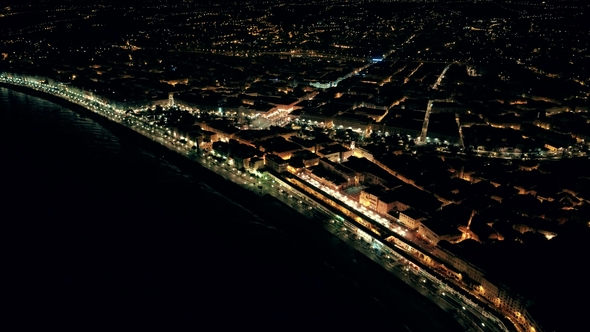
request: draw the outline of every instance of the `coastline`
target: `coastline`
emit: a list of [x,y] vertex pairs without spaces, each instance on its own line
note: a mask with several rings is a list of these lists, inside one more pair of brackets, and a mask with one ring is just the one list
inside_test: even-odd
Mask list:
[[134,141],[142,147],[153,151],[159,155],[163,156],[176,166],[180,167],[185,172],[196,173],[207,172],[207,176],[202,176],[203,182],[224,196],[237,203],[243,206],[254,203],[259,197],[255,194],[231,181],[224,178],[216,173],[209,170],[187,157],[175,152],[126,126],[115,122],[84,107],[55,96],[26,87],[11,85],[0,82],[0,87],[2,87],[29,95],[41,98],[74,111],[79,112],[95,121],[110,131],[118,135],[122,135]]
[[[271,196],[259,197],[254,193],[199,165],[195,162],[159,144],[131,129],[110,120],[83,107],[57,97],[25,87],[17,87],[0,83],[3,87],[47,100],[70,109],[80,112],[96,121],[107,129],[118,135],[123,135],[135,141],[142,147],[163,155],[172,163],[182,169],[182,172],[201,173],[206,170],[206,176],[200,176],[203,182],[229,199],[246,208],[256,215],[265,220],[272,218],[274,222],[280,222],[280,228],[288,227],[290,232],[295,232],[295,236],[310,241],[313,249],[321,248],[321,260],[337,261],[337,268],[334,273],[348,279],[362,280],[362,289],[373,295],[379,296],[384,287],[396,288],[396,295],[403,299],[397,302],[388,293],[387,297],[388,307],[393,303],[400,312],[396,315],[392,313],[392,318],[402,319],[406,316],[410,316],[416,325],[412,331],[423,331],[432,330],[427,322],[421,321],[418,312],[410,310],[407,299],[410,295],[420,300],[420,305],[413,308],[415,310],[429,308],[429,315],[434,311],[439,310],[437,317],[447,315],[441,309],[419,294],[409,286],[392,276],[387,276],[385,271],[375,263],[331,234],[319,224],[296,213]],[[448,316],[449,326],[456,322]],[[336,248],[332,245],[331,241],[337,242]],[[272,202],[278,202],[279,206],[273,206]],[[303,250],[311,252],[306,246]],[[397,281],[396,285],[390,284]],[[438,330],[443,330],[441,325]]]

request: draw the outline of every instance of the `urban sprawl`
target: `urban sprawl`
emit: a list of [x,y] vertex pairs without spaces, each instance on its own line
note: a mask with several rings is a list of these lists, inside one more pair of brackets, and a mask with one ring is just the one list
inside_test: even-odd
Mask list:
[[[574,1],[460,1],[445,3],[422,1],[282,1],[278,0],[212,4],[183,1],[164,3],[148,1],[140,7],[117,3],[83,4],[65,1],[60,5],[16,5],[0,8],[0,83],[24,86],[67,99],[141,133],[258,194],[275,196],[307,217],[319,219],[337,236],[350,239],[380,263],[418,289],[423,282],[434,299],[449,297],[444,305],[457,308],[457,319],[472,331],[542,331],[543,321],[528,304],[534,290],[505,267],[520,265],[519,256],[550,243],[572,223],[590,226],[590,179],[575,163],[587,159],[590,148],[590,59],[587,30],[582,29],[588,6]],[[574,165],[564,173],[564,163]]]

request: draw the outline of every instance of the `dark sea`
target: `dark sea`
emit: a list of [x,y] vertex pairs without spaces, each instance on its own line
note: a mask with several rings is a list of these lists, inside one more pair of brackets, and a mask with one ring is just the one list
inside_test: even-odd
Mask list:
[[391,277],[320,228],[310,231],[288,223],[298,216],[260,217],[226,197],[220,188],[231,184],[213,179],[210,171],[177,163],[160,147],[103,119],[43,99],[0,87],[0,148],[2,168],[1,204],[5,243],[3,274],[11,280],[5,283],[9,309],[2,314],[17,323],[11,331],[30,331],[32,325],[59,330],[204,330],[263,330],[274,331],[386,329],[390,331],[459,331],[451,318],[404,284]]

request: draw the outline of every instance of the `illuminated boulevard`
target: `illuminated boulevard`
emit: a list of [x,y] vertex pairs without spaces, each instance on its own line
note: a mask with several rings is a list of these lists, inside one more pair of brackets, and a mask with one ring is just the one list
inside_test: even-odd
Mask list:
[[[174,151],[187,157],[228,180],[247,188],[258,195],[269,195],[274,197],[308,218],[320,220],[324,223],[324,228],[360,252],[409,285],[453,316],[467,331],[525,331],[519,324],[509,324],[510,329],[497,317],[501,315],[454,280],[445,278],[421,266],[412,254],[418,252],[428,253],[428,248],[407,239],[412,236],[399,227],[393,228],[383,222],[382,218],[356,206],[345,197],[339,196],[334,193],[326,193],[323,188],[302,176],[284,176],[270,172],[259,173],[255,171],[251,173],[242,172],[211,155],[203,154],[172,137],[168,128],[147,123],[132,114],[127,114],[102,101],[64,85],[50,86],[32,78],[13,77],[0,72],[0,83],[23,86],[56,96],[84,107],[111,120],[127,127]],[[373,231],[371,235],[371,227],[380,226],[381,232]],[[391,232],[385,240],[383,229]]]

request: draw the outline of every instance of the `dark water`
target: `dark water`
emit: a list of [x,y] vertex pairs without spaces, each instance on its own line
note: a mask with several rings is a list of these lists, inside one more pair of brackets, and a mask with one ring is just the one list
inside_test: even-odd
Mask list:
[[[161,151],[131,135],[118,132],[104,122],[36,97],[0,87],[0,148],[2,168],[2,218],[8,240],[4,273],[11,277],[8,287],[15,296],[11,297],[9,315],[26,331],[29,324],[84,330],[97,327],[134,330],[154,327],[178,330],[209,330],[250,329],[278,331],[311,329],[316,330],[383,328],[395,331],[429,330],[420,320],[428,320],[441,331],[451,331],[455,327],[417,295],[403,288],[393,290],[400,298],[382,298],[398,305],[386,305],[376,299],[382,291],[355,277],[357,272],[334,260],[329,252],[342,252],[342,260],[353,254],[346,247],[320,237],[308,237],[290,232],[274,221],[261,219],[225,198],[205,183],[210,174],[203,170],[190,172],[169,161]],[[408,313],[403,309],[408,304],[417,308]],[[373,273],[368,264],[366,273]]]

